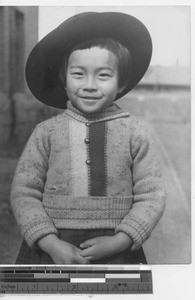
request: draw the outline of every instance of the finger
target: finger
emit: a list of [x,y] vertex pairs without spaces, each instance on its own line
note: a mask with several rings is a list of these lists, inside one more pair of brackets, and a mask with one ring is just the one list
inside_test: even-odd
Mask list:
[[89,257],[85,257],[86,260],[89,264],[92,259],[93,261],[93,257],[91,256],[87,256]]
[[88,259],[87,258],[83,264],[90,264],[90,260]]
[[92,244],[93,246],[95,242],[94,239],[89,239],[91,240],[88,240],[80,244],[80,247],[83,248],[87,248],[92,246]]
[[90,262],[85,258],[81,256],[79,256],[78,259],[77,263],[82,264],[86,264]]
[[91,255],[89,255],[85,257],[83,255],[82,257],[85,262],[86,263],[90,263],[90,260],[93,260],[93,256]]
[[80,254],[81,256],[87,258],[85,257],[92,256],[93,255],[92,250],[93,252],[93,248],[92,247],[88,247],[90,248],[87,248],[83,250],[81,250]]

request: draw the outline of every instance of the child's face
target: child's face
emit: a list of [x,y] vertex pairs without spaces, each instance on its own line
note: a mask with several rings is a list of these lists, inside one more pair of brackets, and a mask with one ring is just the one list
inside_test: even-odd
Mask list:
[[72,52],[69,58],[68,63],[66,82],[66,91],[69,98],[72,103],[81,111],[87,113],[95,113],[99,112],[110,105],[115,99],[117,94],[123,90],[118,87],[118,64],[116,56],[108,50],[97,47],[93,47],[93,48],[81,50],[76,50]]

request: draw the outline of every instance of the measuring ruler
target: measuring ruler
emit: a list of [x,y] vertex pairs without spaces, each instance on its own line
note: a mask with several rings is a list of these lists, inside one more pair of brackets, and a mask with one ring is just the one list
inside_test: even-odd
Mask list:
[[68,265],[66,266],[18,266],[0,267],[0,294],[94,294],[128,294],[132,293],[137,294],[137,293],[150,294],[153,292],[152,279],[152,272],[151,267],[147,265],[133,266],[122,266],[117,265],[109,266],[102,265],[79,266]]

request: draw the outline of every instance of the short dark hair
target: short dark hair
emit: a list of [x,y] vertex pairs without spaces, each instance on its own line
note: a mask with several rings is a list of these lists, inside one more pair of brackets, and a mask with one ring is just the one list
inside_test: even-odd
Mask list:
[[112,52],[116,57],[118,61],[119,83],[119,87],[125,87],[129,81],[129,77],[131,76],[132,72],[132,56],[130,52],[127,48],[117,41],[110,38],[95,38],[97,39],[88,40],[81,43],[70,49],[61,62],[60,66],[59,75],[61,83],[62,83],[64,87],[66,82],[66,77],[68,64],[68,60],[71,53],[77,50],[81,50],[88,49],[94,47],[99,47],[102,49],[106,49]]

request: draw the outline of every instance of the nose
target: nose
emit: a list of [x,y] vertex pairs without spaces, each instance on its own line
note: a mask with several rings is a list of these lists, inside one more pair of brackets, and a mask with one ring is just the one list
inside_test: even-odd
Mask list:
[[89,76],[86,78],[85,85],[84,83],[83,89],[84,91],[88,91],[92,92],[97,90],[98,88],[96,82],[96,81],[93,76]]

